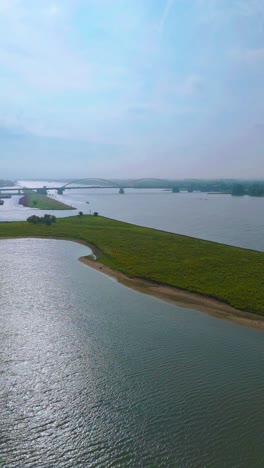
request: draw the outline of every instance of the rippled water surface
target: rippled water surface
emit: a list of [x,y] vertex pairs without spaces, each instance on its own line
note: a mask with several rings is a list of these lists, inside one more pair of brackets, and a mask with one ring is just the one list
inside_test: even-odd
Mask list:
[[0,448],[2,467],[187,467],[264,467],[263,427],[264,405],[264,342],[262,333],[196,312],[171,305],[128,289],[77,261],[78,256],[88,254],[86,247],[64,241],[24,239],[1,241],[0,298],[1,329],[0,342],[1,355]]

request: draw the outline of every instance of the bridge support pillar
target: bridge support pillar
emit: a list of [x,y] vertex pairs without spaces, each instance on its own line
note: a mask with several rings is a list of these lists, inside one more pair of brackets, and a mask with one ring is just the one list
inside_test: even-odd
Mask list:
[[59,195],[63,195],[64,189],[63,187],[59,188],[58,188],[57,192]]
[[45,185],[44,187],[40,188],[37,189],[37,193],[45,195],[47,195],[47,189]]
[[124,194],[125,193],[124,188],[120,188],[119,190],[119,194]]

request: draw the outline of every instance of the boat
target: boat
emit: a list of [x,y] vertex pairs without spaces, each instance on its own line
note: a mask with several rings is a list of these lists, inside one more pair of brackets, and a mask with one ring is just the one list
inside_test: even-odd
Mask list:
[[4,200],[0,199],[0,206],[4,205]]

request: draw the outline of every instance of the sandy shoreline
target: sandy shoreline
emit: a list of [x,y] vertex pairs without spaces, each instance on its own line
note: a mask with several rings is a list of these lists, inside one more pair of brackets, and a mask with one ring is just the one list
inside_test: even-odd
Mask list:
[[[215,317],[228,320],[240,325],[264,331],[264,317],[251,313],[238,310],[221,301],[194,293],[186,291],[170,286],[155,284],[149,280],[137,278],[130,278],[118,271],[104,265],[97,261],[82,256],[78,260],[85,265],[94,269],[115,279],[122,284],[128,287],[145,294],[151,295],[167,302],[173,303],[181,307],[197,310],[208,314]],[[31,238],[34,239],[61,240],[78,243],[91,249],[96,258],[100,258],[101,252],[96,246],[83,240],[79,239],[51,236],[37,236],[33,237],[29,236],[19,237],[1,237],[0,240],[7,240]]]
[[153,283],[149,280],[137,278],[130,278],[118,271],[104,265],[97,261],[91,260],[85,257],[80,257],[78,261],[94,269],[115,279],[122,284],[138,291],[142,293],[152,295],[167,302],[173,303],[182,307],[194,309],[222,319],[226,319],[243,326],[254,328],[264,331],[264,318],[255,314],[241,311],[215,299],[204,296],[172,287]]

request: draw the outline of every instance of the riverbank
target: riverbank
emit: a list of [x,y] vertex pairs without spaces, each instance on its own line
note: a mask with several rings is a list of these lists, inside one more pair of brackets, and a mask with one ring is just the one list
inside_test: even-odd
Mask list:
[[[131,287],[142,288],[146,292],[184,304],[190,307],[209,312],[212,308],[215,314],[240,316],[251,321],[264,321],[264,253],[239,248],[142,227],[102,217],[96,217],[87,215],[58,219],[54,226],[32,225],[25,222],[0,223],[0,237],[4,238],[27,237],[34,237],[57,238],[81,242],[91,247],[96,254],[98,269],[114,276]],[[85,260],[90,266],[97,267],[89,258]]]
[[264,318],[255,314],[244,312],[234,308],[223,302],[207,297],[181,290],[177,288],[155,283],[144,279],[136,278],[131,278],[118,271],[105,266],[99,262],[85,257],[80,257],[79,261],[85,265],[99,271],[99,272],[115,279],[121,284],[144,294],[150,295],[170,303],[173,303],[181,307],[196,310],[218,318],[228,320],[240,325],[264,331]]

